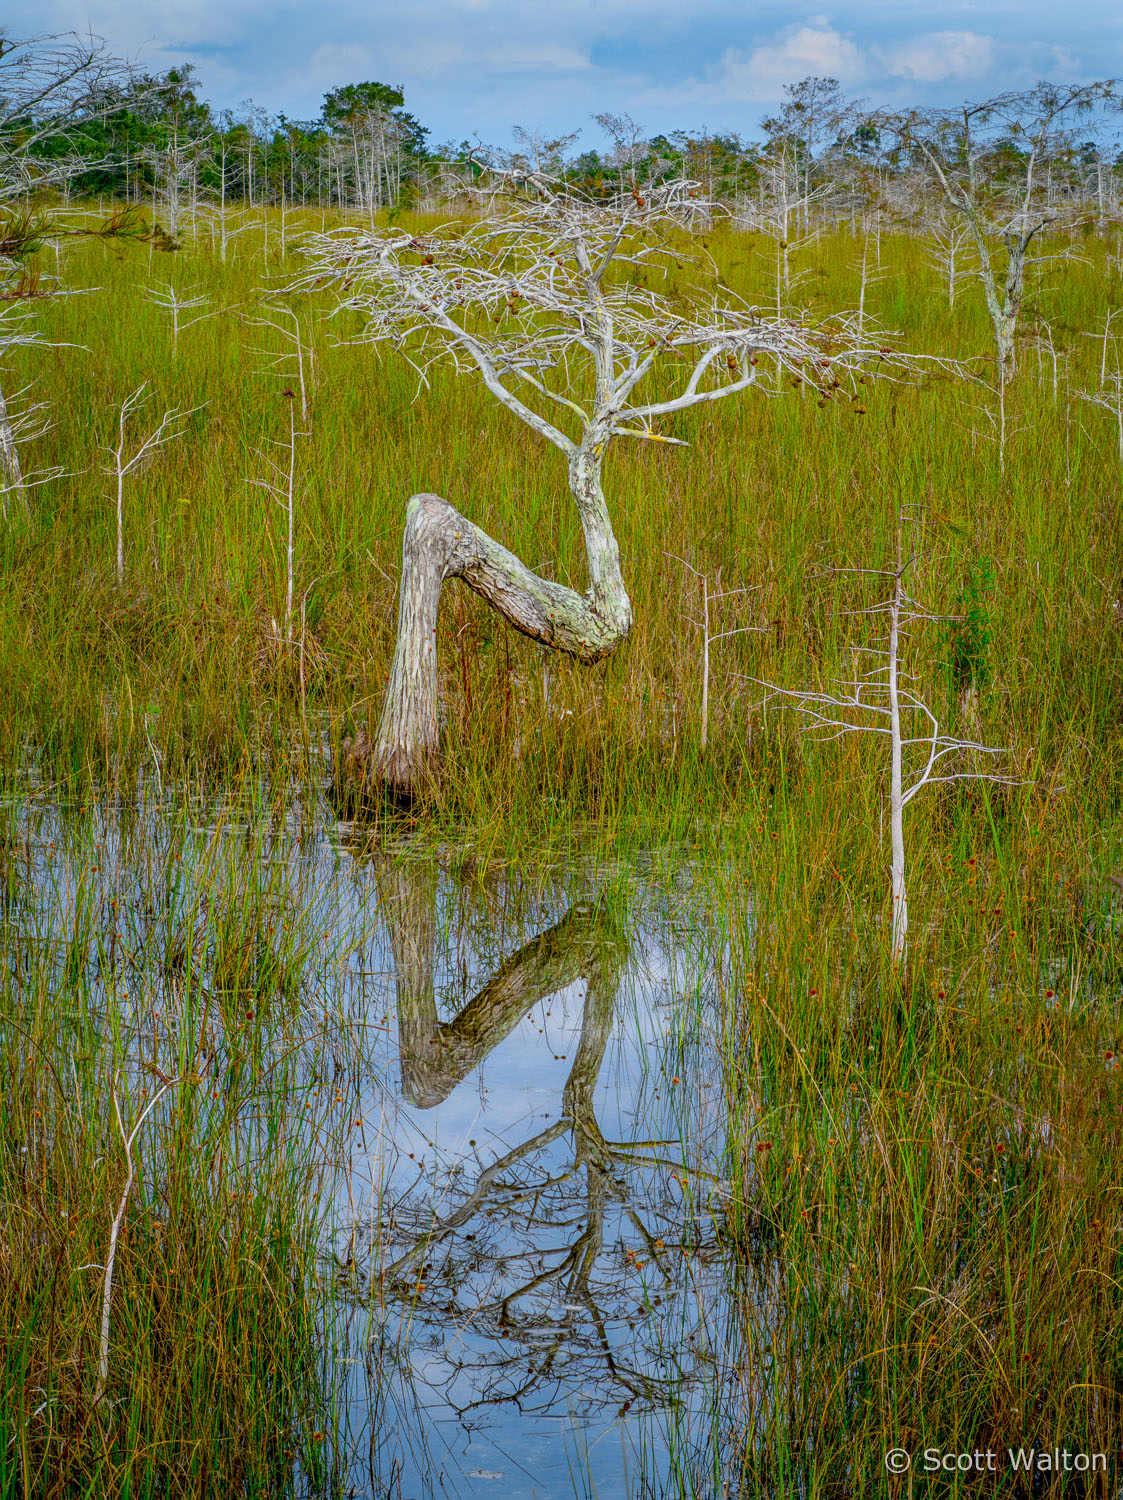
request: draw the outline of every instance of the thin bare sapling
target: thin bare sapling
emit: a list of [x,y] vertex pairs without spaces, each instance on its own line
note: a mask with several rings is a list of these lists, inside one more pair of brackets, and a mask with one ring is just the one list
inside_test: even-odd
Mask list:
[[288,402],[289,428],[288,438],[277,445],[281,452],[280,462],[262,450],[255,450],[271,470],[270,478],[256,478],[250,482],[265,490],[284,514],[286,522],[286,588],[283,626],[279,628],[275,619],[272,623],[275,636],[289,643],[293,640],[292,630],[294,614],[296,475],[297,439],[309,435],[297,429],[295,421],[295,395],[287,389],[284,396]]
[[1080,155],[1080,143],[1095,131],[1100,116],[1119,108],[1119,91],[1114,79],[1064,85],[1043,84],[951,110],[913,109],[897,115],[879,112],[867,117],[898,156],[910,158],[931,174],[951,220],[965,227],[974,253],[973,271],[981,286],[993,336],[996,361],[995,382],[1000,402],[1017,369],[1016,336],[1029,266],[1058,256],[1034,254],[1035,240],[1083,216],[1083,206],[1068,188]]
[[119,1236],[135,1176],[135,1164],[133,1156],[133,1144],[140,1129],[167,1093],[181,1082],[178,1077],[166,1082],[144,1109],[130,1132],[126,1134],[114,1080],[112,1096],[118,1127],[126,1157],[127,1173],[118,1208],[111,1225],[103,1281],[97,1380],[93,1400],[94,1408],[98,1407],[104,1398],[108,1382],[110,1327],[114,1271]]
[[191,415],[202,409],[202,405],[184,410],[173,408],[165,411],[158,425],[134,445],[130,445],[127,429],[132,418],[148,400],[146,381],[122,401],[117,409],[115,444],[102,446],[102,450],[108,457],[102,471],[114,478],[116,511],[116,565],[118,586],[124,582],[124,502],[125,480],[152,460],[160,450],[184,435],[184,424]]
[[51,416],[49,403],[39,401],[23,402],[31,387],[26,387],[13,393],[9,402],[0,390],[0,516],[6,523],[12,520],[9,497],[14,501],[23,520],[30,519],[29,490],[59,478],[67,471],[60,465],[50,465],[32,470],[24,470],[19,457],[19,445],[33,442],[49,434],[57,425]]
[[299,392],[302,424],[308,423],[310,395],[315,379],[316,354],[314,317],[310,315],[303,320],[295,309],[284,304],[266,302],[259,310],[259,315],[243,319],[249,326],[271,330],[288,346],[278,351],[256,346],[252,352],[268,362],[265,367],[288,381],[295,381]]
[[[20,455],[20,444],[41,437],[52,428],[45,403],[19,404],[27,392],[26,388],[6,395],[0,383],[0,512],[7,523],[11,518],[11,505],[15,505],[24,521],[30,517],[28,491],[35,485],[56,477],[63,471],[57,467],[26,474]],[[47,345],[34,323],[35,307],[31,299],[12,292],[0,307],[0,370],[4,358],[10,350],[18,347]]]
[[859,335],[852,317],[842,314],[821,322],[764,316],[721,285],[713,264],[689,230],[698,219],[710,224],[714,210],[690,181],[663,182],[607,201],[592,201],[530,166],[502,177],[507,206],[478,220],[425,232],[347,229],[311,238],[305,287],[334,286],[341,305],[365,315],[364,341],[396,348],[413,363],[425,385],[429,368],[440,361],[479,378],[492,397],[562,455],[583,532],[589,585],[584,594],[533,572],[514,554],[436,494],[415,494],[407,505],[397,640],[380,721],[373,743],[364,731],[345,747],[348,775],[407,795],[434,784],[439,774],[436,627],[442,586],[448,578],[460,578],[519,632],[589,665],[613,653],[632,627],[632,609],[601,478],[605,456],[616,437],[679,443],[656,429],[662,418],[739,394],[756,385],[757,359],[764,357],[830,396],[890,356],[882,341]]
[[[917,679],[903,664],[913,627],[947,618],[928,613],[905,589],[906,577],[918,558],[903,556],[903,528],[908,517],[902,512],[898,519],[895,566],[887,569],[841,568],[830,571],[863,575],[889,582],[889,598],[857,612],[885,619],[888,631],[879,645],[858,648],[853,675],[824,690],[787,688],[752,678],[802,716],[806,729],[822,742],[853,734],[881,736],[887,752],[889,785],[891,930],[890,953],[893,966],[902,972],[906,963],[909,926],[904,811],[925,787],[968,779],[1009,786],[1025,784],[1016,778],[986,769],[978,758],[1006,755],[1009,750],[944,733],[935,714],[913,686]],[[871,656],[875,662],[868,670],[860,671],[858,656]]]
[[1121,309],[1109,309],[1105,317],[1102,332],[1084,335],[1100,341],[1100,360],[1099,385],[1097,389],[1075,392],[1080,399],[1114,416],[1119,463],[1123,466],[1123,373],[1120,369],[1116,334],[1113,330],[1113,322],[1120,314]]
[[209,306],[210,300],[206,294],[199,293],[196,287],[179,290],[169,283],[158,282],[146,291],[145,297],[168,317],[172,332],[172,358],[178,357],[178,342],[181,333],[189,327],[217,316],[219,312]]
[[790,142],[781,141],[774,144],[760,164],[761,181],[756,197],[742,205],[737,218],[738,224],[750,232],[762,234],[773,243],[771,252],[757,252],[773,262],[774,304],[775,319],[781,320],[793,291],[810,273],[806,270],[793,273],[792,258],[810,248],[818,238],[818,230],[808,227],[812,207],[829,196],[830,184],[823,184],[811,190],[802,182],[796,152]]
[[851,269],[859,273],[859,297],[857,311],[858,325],[859,329],[864,328],[866,314],[865,310],[867,295],[870,287],[879,283],[887,278],[887,273],[870,266],[870,237],[868,233],[863,237],[863,245],[861,259],[851,262]]
[[1116,442],[1118,461],[1123,467],[1123,373],[1116,371],[1104,376],[1104,383],[1097,390],[1077,392],[1079,398],[1113,416],[1116,433]]
[[[6,351],[17,344],[45,343],[28,324],[29,304],[60,293],[56,285],[48,292],[38,271],[28,269],[27,259],[49,242],[55,247],[57,269],[61,240],[74,237],[140,237],[142,227],[126,207],[116,210],[105,224],[93,228],[46,206],[55,192],[68,199],[74,180],[109,161],[94,162],[80,147],[88,148],[90,127],[122,107],[126,95],[132,109],[140,109],[159,92],[160,79],[141,79],[132,65],[113,56],[98,37],[73,32],[0,38],[0,301],[0,363]],[[58,469],[43,470],[33,477],[23,473],[18,445],[44,432],[42,405],[18,412],[12,408],[18,397],[0,388],[0,507],[6,520],[13,504],[25,518],[30,514],[27,489],[57,475]]]
[[1,387],[0,389],[0,499],[4,521],[9,519],[8,496],[12,495],[18,503],[25,518],[30,514],[19,454],[17,431]]
[[968,227],[951,213],[946,204],[941,204],[942,211],[932,222],[929,229],[930,248],[927,264],[942,275],[946,282],[947,302],[949,310],[955,309],[959,281],[967,274],[972,241],[971,233]]
[[[8,391],[4,361],[11,350],[24,347],[56,348],[73,347],[59,340],[48,341],[37,326],[36,317],[42,303],[62,296],[75,295],[22,264],[23,258],[41,246],[40,222],[30,213],[9,217],[0,230],[4,242],[0,252],[0,515],[9,522],[13,504],[25,521],[30,518],[29,490],[60,476],[65,471],[56,465],[29,472],[25,471],[19,447],[47,435],[54,427],[47,402],[23,402],[32,387]],[[107,233],[106,227],[92,233]]]
[[712,608],[724,600],[759,591],[762,585],[724,590],[720,588],[721,568],[717,570],[715,577],[716,588],[711,590],[709,574],[701,572],[676,554],[664,554],[680,563],[698,582],[701,599],[701,615],[699,619],[689,614],[687,618],[701,631],[702,647],[700,670],[700,749],[704,754],[708,745],[711,666],[711,648],[723,640],[747,633],[763,633],[766,627],[740,626],[716,632],[712,631]]
[[1039,382],[1043,384],[1043,369],[1045,358],[1049,361],[1051,368],[1051,382],[1052,404],[1057,405],[1061,376],[1072,357],[1073,351],[1071,347],[1066,348],[1059,343],[1053,326],[1043,319],[1039,319],[1034,333],[1026,341],[1026,346],[1036,352]]
[[1112,364],[1118,372],[1119,366],[1117,339],[1112,326],[1115,321],[1123,312],[1121,308],[1109,308],[1105,315],[1102,331],[1081,335],[1090,338],[1095,338],[1100,344],[1100,384],[1103,385],[1107,382],[1110,350]]

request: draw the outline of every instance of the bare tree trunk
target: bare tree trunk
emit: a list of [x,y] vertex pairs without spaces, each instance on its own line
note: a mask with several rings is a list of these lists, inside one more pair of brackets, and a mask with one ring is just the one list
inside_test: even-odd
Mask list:
[[437,884],[436,871],[399,861],[386,864],[378,873],[377,884],[390,935],[395,966],[403,1098],[415,1107],[428,1108],[438,1104],[492,1052],[538,1001],[583,978],[588,986],[582,1034],[566,1088],[567,1109],[576,1124],[591,1116],[593,1090],[614,1016],[614,1002],[628,944],[602,904],[578,903],[554,926],[529,941],[505,959],[481,990],[449,1022],[439,1020],[434,989]]
[[[606,277],[634,230],[633,200],[601,207],[581,200],[545,173],[533,173],[539,194],[465,230],[445,228],[422,240],[400,227],[359,236],[350,227],[309,241],[310,265],[303,285],[334,283],[342,305],[367,308],[371,342],[399,336],[395,330],[426,330],[425,361],[448,357],[465,373],[474,368],[493,398],[566,458],[570,490],[583,528],[589,585],[584,594],[539,576],[436,494],[415,494],[407,506],[396,645],[377,735],[362,733],[342,746],[341,781],[380,783],[407,796],[435,779],[438,747],[437,621],[442,587],[447,578],[460,578],[521,633],[590,664],[610,655],[629,633],[632,611],[601,483],[603,454],[616,436],[682,443],[652,429],[651,420],[738,393],[754,385],[758,357],[774,358],[778,380],[823,352],[821,342],[797,319],[761,320],[715,290],[713,303],[689,293],[690,322],[677,303],[644,289],[637,323],[631,297]],[[678,178],[655,184],[636,206],[669,226],[697,222],[696,187]],[[874,356],[849,315],[832,347],[834,367],[848,375]],[[657,365],[684,355],[687,367],[669,399],[648,401],[635,394]],[[518,320],[495,332],[493,299],[501,292]],[[569,414],[560,428],[538,410],[540,403],[556,403]],[[594,381],[582,388],[564,358],[569,352]],[[513,174],[499,168],[497,192]],[[478,320],[470,311],[477,305],[489,315]]]
[[708,584],[708,575],[703,575],[703,649],[700,746],[702,753],[706,752],[708,741],[710,657],[710,604]]
[[1017,373],[1016,330],[1023,295],[1025,268],[1028,248],[1037,229],[1005,237],[1008,259],[1001,286],[992,264],[989,249],[975,221],[971,220],[980,261],[979,274],[994,335],[997,365],[997,385],[1003,389]]
[[1004,388],[1017,373],[1017,360],[1015,340],[1017,313],[1004,310],[994,319],[994,327],[999,378],[999,382]]
[[897,570],[891,607],[888,664],[888,684],[890,715],[891,757],[891,786],[890,790],[892,927],[891,951],[893,966],[903,968],[907,957],[908,916],[903,819],[903,757],[898,674],[900,619],[903,589],[902,582],[901,537],[898,529]]
[[116,512],[117,532],[116,560],[117,582],[119,587],[123,586],[124,574],[123,513],[123,487],[124,473],[119,464],[117,475]]
[[2,390],[0,390],[0,485],[2,485],[4,518],[8,516],[7,495],[14,495],[24,516],[29,514],[28,502],[14,432]]
[[591,587],[585,595],[534,573],[518,558],[435,494],[417,494],[408,503],[404,537],[397,642],[377,736],[373,746],[365,734],[343,744],[345,772],[360,782],[384,781],[390,789],[407,796],[436,780],[439,748],[436,634],[441,589],[447,578],[460,578],[521,633],[590,665],[612,653],[628,633],[632,620],[631,605],[621,575],[618,550],[599,483],[599,460],[583,448],[572,460],[569,480],[582,517]]

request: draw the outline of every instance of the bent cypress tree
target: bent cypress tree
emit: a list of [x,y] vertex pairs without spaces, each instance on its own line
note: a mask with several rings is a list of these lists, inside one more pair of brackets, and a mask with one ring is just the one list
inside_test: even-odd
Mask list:
[[494,398],[562,454],[585,541],[589,587],[582,593],[541,576],[437,494],[416,494],[407,502],[396,646],[376,738],[360,735],[346,747],[352,776],[409,795],[434,782],[439,773],[436,622],[444,581],[459,578],[522,634],[590,665],[611,654],[629,633],[633,615],[601,478],[607,448],[617,436],[668,442],[652,425],[665,415],[734,395],[754,385],[761,357],[811,385],[823,400],[846,394],[853,375],[890,354],[844,314],[820,324],[763,317],[723,286],[692,230],[710,225],[714,211],[689,181],[663,184],[605,202],[588,199],[540,173],[505,181],[511,195],[501,213],[429,232],[340,230],[309,240],[310,269],[300,287],[334,286],[341,305],[360,311],[366,318],[363,340],[396,346],[421,372],[440,359],[479,378]]

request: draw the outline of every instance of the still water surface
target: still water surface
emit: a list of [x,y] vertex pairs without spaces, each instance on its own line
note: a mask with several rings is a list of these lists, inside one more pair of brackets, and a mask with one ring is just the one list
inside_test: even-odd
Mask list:
[[[722,1227],[729,1195],[720,1047],[725,944],[691,855],[664,852],[641,860],[511,866],[475,854],[371,837],[320,808],[297,824],[266,826],[255,816],[83,817],[79,830],[43,806],[26,823],[42,902],[75,931],[88,929],[91,988],[113,987],[133,1016],[129,1047],[138,1071],[175,1068],[177,1008],[167,1000],[168,975],[198,965],[213,993],[218,1050],[251,1021],[221,988],[227,951],[269,953],[274,932],[291,931],[301,970],[295,994],[307,1067],[295,1119],[315,1095],[334,1109],[323,1178],[323,1266],[334,1308],[324,1333],[337,1422],[325,1440],[330,1492],[405,1500],[493,1493],[515,1500],[719,1493],[736,1355]],[[253,942],[213,936],[252,925]]]
[[731,1338],[713,1213],[724,1203],[724,1123],[713,1028],[718,1013],[698,968],[698,945],[673,922],[674,900],[627,902],[593,890],[550,923],[543,912],[504,933],[505,956],[494,965],[494,930],[480,948],[452,918],[457,892],[434,873],[399,863],[383,867],[376,880],[383,919],[362,959],[368,985],[356,1007],[390,1020],[370,1049],[376,1085],[361,1101],[362,1134],[348,1156],[345,1199],[336,1205],[335,1254],[358,1313],[350,1328],[360,1356],[348,1383],[346,1441],[351,1452],[374,1456],[367,1480],[348,1474],[358,1493],[377,1493],[392,1474],[404,1496],[497,1491],[513,1497],[661,1493],[676,1444],[707,1445]]

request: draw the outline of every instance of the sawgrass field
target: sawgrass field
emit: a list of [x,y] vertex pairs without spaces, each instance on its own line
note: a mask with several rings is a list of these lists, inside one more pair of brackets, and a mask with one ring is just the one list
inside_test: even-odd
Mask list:
[[[1123,825],[1123,467],[1114,415],[1088,400],[1123,363],[1107,314],[1121,295],[1118,244],[1094,229],[1032,275],[1000,454],[990,329],[978,284],[962,276],[954,304],[922,238],[888,231],[868,240],[866,310],[892,346],[919,358],[841,400],[762,368],[758,390],[669,420],[661,430],[689,445],[618,441],[605,477],[636,620],[625,646],[593,669],[542,651],[454,584],[443,599],[439,637],[445,773],[441,797],[412,808],[345,803],[335,774],[341,740],[376,720],[393,648],[403,512],[410,494],[436,490],[540,572],[584,587],[582,538],[559,456],[494,404],[478,381],[362,345],[360,320],[315,292],[292,297],[301,234],[321,217],[257,213],[221,259],[203,227],[173,252],[110,238],[65,245],[62,295],[42,302],[43,345],[11,352],[4,389],[48,404],[52,429],[24,449],[25,470],[59,467],[0,528],[0,1495],[347,1494],[337,1280],[323,1238],[365,1045],[337,1003],[349,942],[323,867],[304,852],[329,837],[453,873],[476,920],[580,896],[598,871],[626,926],[637,882],[690,880],[692,926],[680,943],[703,999],[672,1014],[676,1046],[704,1023],[725,1117],[715,1238],[724,1321],[707,1418],[692,1407],[644,1494],[841,1497],[914,1492],[883,1465],[887,1449],[1000,1452],[986,1494],[1117,1494],[1123,1429]],[[901,511],[912,593],[934,617],[906,637],[910,683],[950,732],[1005,752],[970,764],[1004,778],[932,785],[905,812],[911,927],[906,969],[889,964],[888,759],[877,736],[814,737],[771,687],[830,687],[882,639],[885,580],[861,569],[892,568]],[[791,300],[819,317],[858,303],[862,237],[827,232],[797,258]],[[764,307],[774,295],[774,247],[721,224],[704,245],[731,287]],[[176,407],[182,432],[122,480],[123,581],[117,579],[116,446],[121,402],[145,386],[125,439],[134,446]],[[1010,1471],[1007,1447],[1106,1455],[1097,1472]],[[286,629],[287,513],[262,483],[288,466],[293,420],[293,603]],[[259,320],[293,308],[304,354],[305,417],[292,343]],[[178,329],[150,294],[164,283],[199,301]],[[702,747],[703,576],[711,602],[706,744]],[[975,1493],[978,1475],[915,1473],[938,1493]],[[392,1467],[370,1473],[370,1494],[395,1493]],[[394,1295],[371,1277],[366,1306]]]

